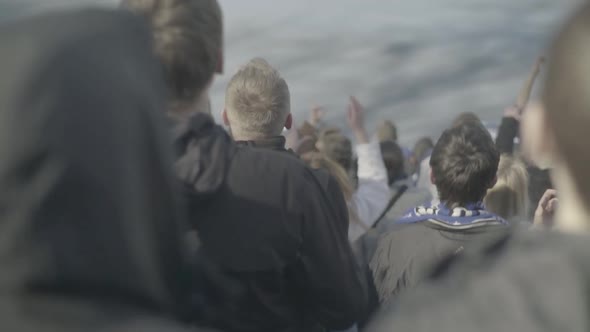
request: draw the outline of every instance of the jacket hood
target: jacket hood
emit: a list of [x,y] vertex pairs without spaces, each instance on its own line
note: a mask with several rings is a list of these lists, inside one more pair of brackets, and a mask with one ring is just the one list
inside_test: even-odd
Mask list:
[[169,140],[163,127],[165,120],[160,111],[165,108],[165,88],[158,64],[152,56],[149,31],[130,14],[112,11],[86,10],[69,13],[59,13],[30,18],[0,26],[0,173],[0,288],[5,296],[26,297],[30,298],[52,296],[114,301],[155,311],[173,313],[181,293],[182,245],[183,218],[176,199]]
[[231,161],[231,156],[234,150],[234,145],[231,138],[222,127],[218,126],[210,115],[203,113],[195,113],[187,117],[180,116],[169,113],[167,118],[172,125],[175,152],[178,158],[175,164],[176,175],[189,194],[201,197],[207,197],[219,191],[225,180],[226,173]]

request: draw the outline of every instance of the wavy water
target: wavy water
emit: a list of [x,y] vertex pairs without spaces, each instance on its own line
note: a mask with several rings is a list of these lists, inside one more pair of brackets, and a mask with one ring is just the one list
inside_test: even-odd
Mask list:
[[[217,78],[212,90],[212,102],[217,114],[223,107],[224,88],[233,71],[253,57],[262,56],[278,67],[290,85],[293,111],[297,121],[305,118],[308,110],[314,104],[324,105],[329,112],[326,120],[344,127],[343,115],[348,95],[355,94],[365,105],[368,112],[368,125],[371,129],[381,119],[391,119],[398,124],[402,143],[410,144],[421,135],[437,136],[450,122],[453,116],[463,111],[473,111],[489,122],[498,122],[504,107],[513,103],[519,88],[535,58],[544,51],[558,27],[577,0],[295,0],[220,0],[224,11],[226,27],[226,74]],[[91,3],[114,4],[113,0],[9,0],[0,0],[0,17],[6,17],[23,10],[42,10],[52,7]]]

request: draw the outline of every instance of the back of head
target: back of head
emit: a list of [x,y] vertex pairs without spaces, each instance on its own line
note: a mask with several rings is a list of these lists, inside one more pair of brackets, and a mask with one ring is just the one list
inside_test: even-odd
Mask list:
[[465,124],[474,123],[479,124],[483,126],[481,120],[475,113],[471,112],[464,112],[460,114],[453,120],[451,127],[457,127],[461,126]]
[[427,157],[431,152],[434,146],[434,144],[431,138],[429,137],[421,137],[415,144],[412,152],[413,156],[417,162],[418,163],[419,163]]
[[[135,17],[127,13],[95,10],[53,14],[20,21],[0,27],[0,137],[0,232],[3,236],[0,251],[1,288],[11,290],[11,294],[35,300],[39,293],[59,296],[61,305],[74,296],[77,301],[101,301],[147,311],[173,313],[182,291],[179,276],[182,268],[181,243],[182,217],[177,207],[171,157],[160,111],[165,105],[165,84],[152,53],[149,33]],[[59,305],[51,309],[54,316],[62,313]],[[2,294],[0,301],[6,300],[7,293]]]
[[286,120],[290,113],[290,93],[286,81],[281,77],[279,72],[262,59],[257,58],[252,60],[238,71],[232,78],[227,86],[225,108],[233,136],[237,140],[247,140],[259,138],[267,138],[280,135],[285,125]]
[[388,141],[392,141],[396,142],[398,138],[397,132],[397,128],[393,122],[388,120],[384,120],[386,121],[381,122],[378,127],[377,130],[377,137],[380,143],[381,142]]
[[481,202],[489,188],[493,186],[499,162],[500,156],[490,135],[483,126],[475,123],[467,123],[462,125],[448,129],[444,132],[435,146],[430,161],[432,174],[441,202],[446,204],[450,208]]
[[502,155],[499,163],[497,175],[497,181],[493,188],[489,189],[484,200],[484,204],[487,210],[500,216],[507,220],[522,221],[527,217],[529,201],[528,191],[529,185],[529,176],[525,165],[523,162],[508,155]]
[[344,168],[346,172],[350,172],[353,165],[352,142],[338,129],[326,129],[320,133],[317,144],[318,150],[324,154],[329,158],[337,162],[340,166]]
[[381,151],[382,155],[386,168],[388,172],[388,180],[390,185],[403,176],[404,172],[404,156],[402,150],[398,144],[393,141],[386,141],[380,143]]
[[421,137],[415,144],[410,157],[406,165],[406,171],[408,175],[418,174],[419,175],[421,171],[420,164],[429,156],[432,151],[434,144],[430,137]]
[[223,31],[222,22],[222,14],[217,0],[122,0],[122,6],[144,17],[148,22],[152,30],[154,52],[162,64],[167,81],[170,98],[170,110],[189,108],[198,101],[212,80],[214,73],[222,68]]
[[551,131],[555,139],[555,144],[559,154],[558,158],[563,161],[571,174],[575,188],[582,197],[583,202],[590,202],[590,176],[588,165],[590,165],[590,154],[586,139],[590,125],[590,43],[587,38],[590,33],[590,4],[586,3],[566,25],[560,33],[550,52],[546,81],[542,97],[547,117],[547,128],[541,128],[542,132]]

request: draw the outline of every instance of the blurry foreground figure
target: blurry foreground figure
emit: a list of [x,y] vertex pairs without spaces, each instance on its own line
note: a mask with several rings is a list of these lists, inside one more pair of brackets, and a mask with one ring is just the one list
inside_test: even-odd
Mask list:
[[156,62],[151,55],[149,33],[133,16],[119,12],[99,11],[79,11],[31,18],[0,27],[0,186],[1,282],[3,290],[0,300],[0,330],[5,331],[185,331],[178,322],[186,309],[183,305],[187,289],[183,277],[182,235],[185,230],[178,203],[167,134],[163,127],[161,109],[165,104],[165,87]]
[[588,169],[590,154],[585,140],[590,123],[590,43],[587,37],[590,33],[590,4],[585,4],[562,30],[553,46],[549,59],[549,67],[542,99],[544,105],[528,109],[524,114],[522,125],[524,150],[537,164],[552,166],[552,175],[559,197],[559,207],[555,216],[556,227],[578,234],[513,233],[485,248],[476,255],[466,255],[455,262],[451,261],[440,269],[434,277],[434,283],[383,309],[374,319],[369,331],[588,331],[590,268],[590,244],[586,233],[590,220],[590,175]]

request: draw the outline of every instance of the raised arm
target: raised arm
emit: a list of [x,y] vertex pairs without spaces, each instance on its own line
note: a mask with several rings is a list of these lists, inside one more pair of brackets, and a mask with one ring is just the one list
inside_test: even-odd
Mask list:
[[[388,184],[387,171],[382,156],[378,140],[371,142],[365,128],[364,121],[364,109],[355,97],[351,97],[348,112],[348,122],[351,129],[354,134],[357,143],[355,147],[358,159],[358,188],[353,195],[351,204],[352,204],[361,222],[369,229],[385,208],[391,197],[391,193]],[[363,233],[355,232],[351,232],[351,240]]]
[[535,81],[540,71],[542,65],[544,61],[544,57],[540,56],[536,61],[530,73],[528,78],[523,85],[520,92],[515,105],[518,109],[522,111],[529,101],[531,92]]
[[350,99],[350,105],[349,103],[347,118],[349,126],[353,132],[356,138],[357,144],[367,144],[370,142],[364,123],[364,108],[355,97],[351,96]]
[[519,123],[523,111],[529,101],[531,92],[535,81],[540,71],[544,58],[540,56],[535,63],[530,73],[528,78],[523,85],[514,105],[505,109],[503,118],[499,128],[498,129],[498,135],[496,139],[496,145],[499,151],[502,153],[512,154],[514,147],[514,138],[518,136]]

